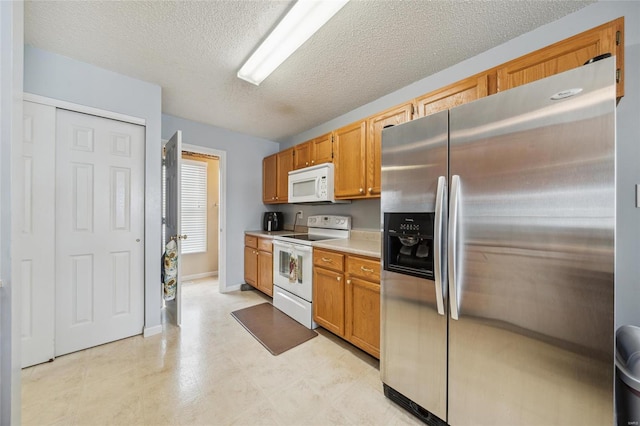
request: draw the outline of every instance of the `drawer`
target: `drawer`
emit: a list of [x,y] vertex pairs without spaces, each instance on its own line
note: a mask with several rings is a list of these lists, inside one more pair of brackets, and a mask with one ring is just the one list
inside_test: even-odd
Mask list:
[[380,261],[378,260],[358,257],[352,256],[347,257],[347,264],[346,271],[348,275],[356,276],[375,282],[380,282]]
[[334,270],[342,272],[344,271],[344,255],[339,253],[324,250],[315,248],[313,254],[314,266],[316,266]]
[[245,246],[247,246],[253,248],[258,248],[257,244],[258,238],[254,236],[246,235],[245,236]]
[[258,241],[258,249],[262,251],[271,252],[272,252],[272,250],[273,244],[271,239],[267,238],[259,238]]

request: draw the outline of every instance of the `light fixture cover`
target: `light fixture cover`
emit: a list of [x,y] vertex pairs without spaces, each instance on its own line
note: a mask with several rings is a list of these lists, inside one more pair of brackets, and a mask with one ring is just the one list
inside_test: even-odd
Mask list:
[[237,73],[237,77],[253,84],[258,85],[268,76],[297,49],[306,41],[349,1],[347,0],[298,0],[276,27],[256,50]]

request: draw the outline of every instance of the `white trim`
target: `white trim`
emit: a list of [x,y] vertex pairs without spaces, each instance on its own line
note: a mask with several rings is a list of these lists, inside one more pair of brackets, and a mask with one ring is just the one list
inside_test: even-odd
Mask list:
[[227,245],[226,236],[226,219],[227,203],[226,199],[227,155],[226,151],[195,145],[183,143],[182,147],[183,151],[188,151],[215,156],[219,158],[219,205],[223,207],[219,211],[219,243],[218,247],[219,289],[221,293],[233,291],[226,286],[226,249]]
[[144,327],[143,332],[143,337],[145,338],[158,334],[162,333],[163,329],[163,325],[155,325],[157,326],[148,327]]
[[233,291],[237,291],[241,290],[241,284],[237,284],[237,285],[227,287],[223,292],[222,288],[220,291],[223,293],[228,293]]
[[182,281],[194,280],[204,278],[219,276],[217,271],[212,271],[210,272],[209,272],[194,274],[183,276],[181,277]]
[[111,111],[91,107],[51,98],[24,92],[22,100],[37,103],[52,106],[62,109],[83,113],[96,116],[144,126],[146,126],[146,120],[142,118],[127,115]]

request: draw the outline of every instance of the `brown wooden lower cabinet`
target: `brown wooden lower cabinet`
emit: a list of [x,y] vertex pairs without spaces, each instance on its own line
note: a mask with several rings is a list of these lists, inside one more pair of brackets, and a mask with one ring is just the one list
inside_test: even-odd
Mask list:
[[378,259],[315,248],[314,253],[314,262],[313,277],[314,281],[313,298],[314,321],[324,328],[341,337],[377,358],[380,356],[380,263]]
[[244,276],[245,282],[266,294],[272,297],[273,293],[273,269],[272,240],[268,238],[260,238],[253,236],[245,235],[244,262]]

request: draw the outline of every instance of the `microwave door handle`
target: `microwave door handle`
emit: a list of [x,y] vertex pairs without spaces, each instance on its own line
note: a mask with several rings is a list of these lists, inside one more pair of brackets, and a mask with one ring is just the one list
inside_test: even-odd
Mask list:
[[316,198],[319,198],[320,194],[320,177],[316,177],[315,180],[315,192]]

